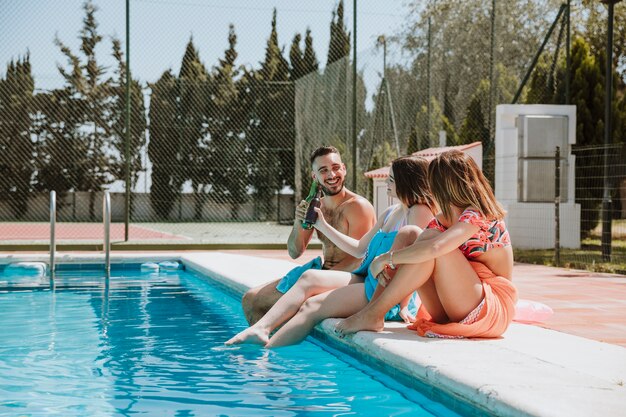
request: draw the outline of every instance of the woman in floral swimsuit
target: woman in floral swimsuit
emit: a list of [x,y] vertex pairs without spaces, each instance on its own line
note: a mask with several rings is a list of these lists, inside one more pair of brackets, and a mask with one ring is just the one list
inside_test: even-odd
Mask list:
[[511,281],[513,265],[513,257],[510,238],[504,222],[505,211],[496,200],[489,184],[471,157],[459,151],[448,151],[438,156],[429,166],[429,182],[433,193],[442,211],[427,227],[417,240],[408,245],[395,247],[374,259],[370,267],[371,272],[386,289],[380,296],[358,313],[340,322],[335,331],[343,335],[362,330],[381,331],[384,326],[383,317],[388,308],[408,293],[417,290],[422,302],[417,321],[409,327],[423,336],[436,337],[500,337],[513,319],[517,292]]

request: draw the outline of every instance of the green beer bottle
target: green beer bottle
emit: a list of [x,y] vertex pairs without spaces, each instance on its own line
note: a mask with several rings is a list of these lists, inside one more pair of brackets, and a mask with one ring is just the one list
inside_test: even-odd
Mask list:
[[313,209],[316,207],[320,208],[321,202],[321,188],[318,182],[314,180],[312,184],[310,189],[309,194],[304,201],[310,202],[306,213],[305,218],[302,222],[302,227],[305,229],[312,229],[314,224],[317,220],[318,216],[316,211]]

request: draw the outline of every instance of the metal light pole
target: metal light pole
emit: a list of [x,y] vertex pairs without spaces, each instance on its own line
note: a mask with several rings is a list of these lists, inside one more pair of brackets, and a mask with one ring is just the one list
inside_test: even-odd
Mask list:
[[495,99],[495,86],[494,73],[495,51],[495,32],[496,10],[496,0],[492,0],[492,4],[490,18],[490,24],[491,28],[490,33],[490,48],[489,71],[489,89],[488,112],[489,142],[486,148],[488,154],[492,147],[494,140],[494,129],[493,122],[495,113],[493,110]]
[[431,93],[432,95],[431,86],[431,15],[428,18],[428,26],[427,33],[428,31],[427,39],[428,37],[427,52],[427,96],[428,94],[427,103],[427,129],[428,145],[429,147],[433,146],[431,135]]
[[[384,35],[380,35],[377,40],[378,44],[383,46],[383,78],[381,84],[380,93],[385,96],[386,93],[386,55],[387,51],[386,46],[386,39]],[[385,153],[386,135],[386,122],[385,115],[386,105],[385,100],[383,97],[382,116],[382,141],[383,139],[382,148],[382,163],[384,167],[387,162]]]
[[357,0],[353,0],[353,54],[352,77],[352,161],[353,165],[352,172],[352,185],[353,191],[358,192],[357,181],[357,165],[358,161],[357,156],[357,80]]
[[611,103],[612,95],[612,87],[613,35],[614,5],[622,0],[601,0],[601,2],[608,5],[607,39],[606,62],[605,85],[605,124],[604,147],[604,179],[602,209],[602,230],[601,241],[602,257],[604,261],[610,262],[611,258],[611,203],[609,172],[609,147],[612,141],[611,135],[612,131]]
[[129,240],[130,209],[131,190],[130,177],[130,146],[131,134],[130,130],[131,124],[131,114],[130,91],[131,86],[130,63],[130,5],[129,7],[130,0],[126,0],[126,85],[125,98],[126,96],[125,121],[125,144],[124,148],[125,162],[125,226],[125,241]]
[[565,89],[565,104],[570,104],[570,89],[571,67],[571,55],[570,51],[571,47],[571,24],[570,20],[571,14],[571,1],[567,0],[566,23],[567,28],[566,31],[566,66]]

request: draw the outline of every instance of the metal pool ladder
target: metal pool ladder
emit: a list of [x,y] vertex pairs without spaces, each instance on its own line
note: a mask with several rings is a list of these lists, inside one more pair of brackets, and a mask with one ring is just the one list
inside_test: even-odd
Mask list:
[[103,211],[104,233],[104,241],[105,263],[105,269],[107,273],[110,272],[110,224],[111,218],[110,205],[110,195],[109,191],[105,191],[104,195],[103,204]]
[[56,192],[51,190],[50,195],[50,260],[49,264],[50,272],[50,277],[54,279],[55,265],[56,239],[55,233],[56,225]]

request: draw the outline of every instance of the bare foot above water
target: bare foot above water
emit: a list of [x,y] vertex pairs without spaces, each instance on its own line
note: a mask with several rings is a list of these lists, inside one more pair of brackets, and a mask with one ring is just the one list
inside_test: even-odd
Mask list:
[[239,333],[232,338],[225,342],[225,345],[242,344],[246,343],[253,344],[265,345],[269,340],[269,333],[258,327],[253,325]]

